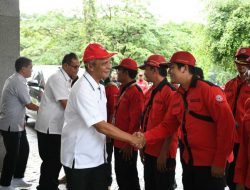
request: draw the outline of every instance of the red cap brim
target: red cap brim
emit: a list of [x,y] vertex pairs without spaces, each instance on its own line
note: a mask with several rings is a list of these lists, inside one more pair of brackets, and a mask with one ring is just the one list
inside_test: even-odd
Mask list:
[[117,54],[117,52],[112,52],[108,53],[108,54],[104,56],[96,57],[96,59],[105,59],[110,58]]

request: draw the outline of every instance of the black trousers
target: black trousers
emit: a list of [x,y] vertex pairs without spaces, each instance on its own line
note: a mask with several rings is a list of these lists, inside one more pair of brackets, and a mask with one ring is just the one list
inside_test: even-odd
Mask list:
[[137,159],[138,153],[137,151],[133,151],[131,160],[127,161],[122,158],[122,153],[120,149],[118,148],[114,148],[115,164],[115,171],[116,175],[117,183],[119,187],[119,190],[140,190],[140,186],[139,181],[137,167]]
[[42,160],[42,161],[40,169],[40,175],[39,184],[37,187],[38,190],[57,190],[59,185],[58,180],[59,174],[62,166],[60,160],[60,155],[61,139],[61,135],[53,134],[48,134],[37,132],[39,154]]
[[108,186],[111,186],[112,182],[112,166],[111,161],[112,163],[113,146],[113,140],[110,141],[106,143],[107,160],[107,173],[108,171],[107,176],[108,179],[107,180]]
[[227,184],[230,190],[236,190],[236,185],[233,180],[234,178],[234,174],[236,163],[237,157],[238,155],[239,145],[240,144],[236,143],[234,145],[233,151],[234,155],[234,159],[232,163],[229,164],[226,174],[227,178]]
[[84,169],[74,169],[63,166],[66,174],[67,182],[67,189],[70,190],[106,190],[108,189],[107,182],[107,164],[103,164],[97,167]]
[[171,158],[166,160],[166,165],[168,169],[166,172],[161,172],[157,170],[157,157],[152,156],[147,154],[145,154],[144,170],[144,176],[145,186],[145,190],[174,190],[175,180],[175,174],[176,160]]
[[195,166],[184,164],[183,165],[183,177],[182,179],[184,190],[224,190],[225,184],[225,178],[216,178],[211,176],[211,167],[207,166]]
[[0,185],[5,186],[9,186],[11,183],[12,177],[17,178],[23,178],[24,176],[25,171],[29,154],[29,145],[26,134],[26,130],[19,132],[1,131],[2,137],[3,135],[3,140],[6,151],[6,153],[3,162],[3,166],[1,174]]

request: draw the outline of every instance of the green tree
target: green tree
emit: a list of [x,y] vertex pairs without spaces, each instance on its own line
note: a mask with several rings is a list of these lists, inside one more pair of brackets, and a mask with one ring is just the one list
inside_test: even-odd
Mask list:
[[83,26],[82,20],[76,17],[66,17],[60,13],[52,13],[52,12],[45,15],[35,15],[29,16],[25,15],[21,15],[22,20],[21,21],[21,55],[31,57],[35,64],[60,64],[62,58],[66,53],[71,52],[75,52],[80,56],[83,44],[83,34],[82,30]]
[[96,0],[83,0],[83,8],[84,24],[85,34],[84,38],[86,42],[87,43],[91,41],[93,36],[95,35],[96,24],[97,20],[96,7]]
[[243,46],[248,47],[250,46],[250,19],[249,15],[250,9],[250,1],[246,0],[210,0],[208,8],[208,16],[207,35],[209,46],[209,51],[211,55],[212,60],[214,64],[219,66],[223,68],[230,73],[235,72],[233,61],[235,53],[238,48]]

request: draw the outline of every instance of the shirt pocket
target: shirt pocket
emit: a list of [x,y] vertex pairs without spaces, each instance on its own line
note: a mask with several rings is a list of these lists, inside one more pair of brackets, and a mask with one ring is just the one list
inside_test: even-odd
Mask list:
[[203,106],[201,98],[197,97],[193,97],[189,99],[188,102],[188,107],[189,111],[192,111],[198,113],[203,109],[204,105]]

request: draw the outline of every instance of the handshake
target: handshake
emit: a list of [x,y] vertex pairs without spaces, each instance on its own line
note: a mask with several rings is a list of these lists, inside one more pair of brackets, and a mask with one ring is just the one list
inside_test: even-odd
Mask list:
[[145,146],[146,142],[146,140],[143,133],[141,132],[136,132],[134,133],[133,133],[130,143],[131,145],[139,149],[141,149]]

